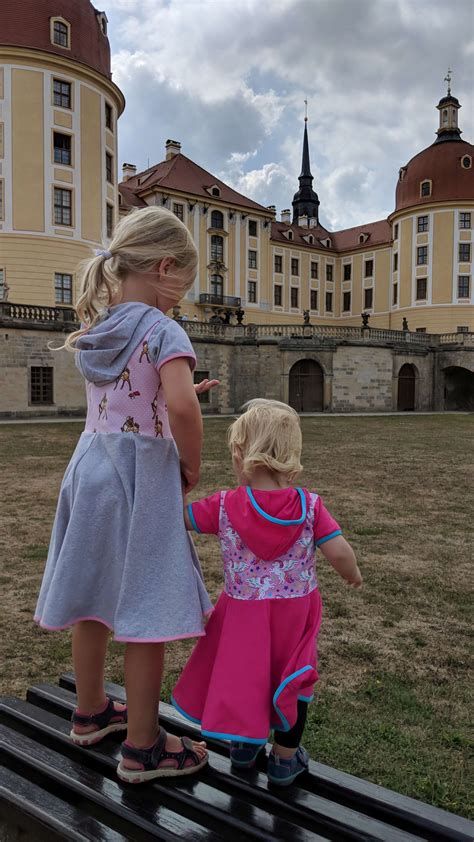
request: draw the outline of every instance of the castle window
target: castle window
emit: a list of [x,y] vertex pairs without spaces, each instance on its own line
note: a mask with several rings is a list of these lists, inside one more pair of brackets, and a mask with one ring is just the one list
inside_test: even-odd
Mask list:
[[67,189],[58,188],[54,188],[54,224],[70,226],[72,225],[72,191]]
[[114,220],[114,210],[113,206],[107,203],[106,208],[106,235],[108,239],[111,239],[113,234]]
[[427,180],[424,181],[420,183],[420,196],[423,197],[427,197],[431,196],[431,181]]
[[393,286],[393,296],[392,301],[393,305],[397,305],[398,301],[398,285],[396,282]]
[[418,233],[427,232],[429,229],[429,219],[428,215],[423,215],[425,216],[421,216],[417,217],[417,231]]
[[257,285],[255,281],[249,281],[248,284],[248,303],[256,303],[257,301]]
[[333,308],[333,293],[331,292],[326,292],[325,300],[326,308],[325,306],[326,312],[332,312]]
[[106,128],[110,130],[111,131],[113,131],[113,113],[112,106],[108,103],[106,101],[105,106],[105,120]]
[[373,275],[374,262],[373,259],[369,259],[371,260],[366,260],[364,266],[364,276],[365,278],[374,276]]
[[184,220],[184,205],[179,203],[173,203],[173,212],[178,219],[183,222]]
[[218,229],[224,229],[224,220],[222,212],[214,210],[211,214],[211,228]]
[[399,232],[399,225],[397,222],[394,227],[394,240],[398,240]]
[[283,266],[282,268],[283,259],[282,255],[275,255],[274,258],[274,269],[275,273],[282,273],[282,272]]
[[71,166],[71,136],[63,134],[58,132],[54,132],[54,163],[65,165]]
[[317,311],[318,309],[318,290],[311,289],[310,294],[310,309],[313,310]]
[[308,241],[311,246],[314,242],[314,238],[313,235],[309,235],[308,237]]
[[318,279],[318,262],[314,261],[311,261],[311,279]]
[[55,303],[60,304],[72,304],[72,274],[55,273]]
[[69,49],[70,47],[70,25],[63,20],[57,19],[52,19],[52,41],[54,45]]
[[333,268],[334,268],[332,264],[327,264],[326,269],[326,281],[330,281],[329,282],[333,281]]
[[470,299],[470,275],[459,275],[458,278],[458,298],[465,298]]
[[253,220],[249,220],[248,226],[248,230],[249,236],[252,236],[256,237],[257,235],[257,221]]
[[53,79],[53,105],[64,108],[71,109],[71,83],[63,81],[59,79]]
[[282,286],[280,285],[275,285],[274,288],[274,305],[277,306],[282,306]]
[[416,300],[426,300],[427,296],[427,278],[416,278]]
[[291,261],[291,272],[292,276],[298,276],[299,274],[299,259],[297,258],[292,258]]
[[299,307],[299,289],[296,287],[291,287],[291,308],[295,309]]
[[97,18],[101,31],[104,36],[107,36],[107,26],[108,20],[104,12],[100,12],[98,13],[97,14]]
[[373,288],[368,288],[364,290],[364,308],[367,309],[371,309],[373,306]]
[[424,265],[428,263],[428,246],[421,246],[417,248],[417,265]]
[[448,122],[448,110],[446,109],[444,109],[442,114],[442,118],[443,124],[447,124]]
[[471,243],[459,243],[459,263],[467,263],[471,261]]
[[223,277],[220,275],[211,275],[211,297],[215,298],[220,300],[216,303],[222,303],[223,289]]
[[5,270],[2,268],[0,268],[0,301],[6,300],[5,299],[5,292],[8,292],[8,287],[6,283],[5,274]]
[[343,280],[346,281],[350,281],[351,279],[351,271],[352,267],[351,264],[344,264],[343,269]]
[[461,166],[465,169],[470,169],[472,166],[472,160],[471,156],[467,155],[461,159]]
[[457,326],[457,333],[469,333],[469,326]]
[[106,152],[105,158],[106,164],[106,179],[108,183],[113,183],[113,160],[112,155]]
[[53,404],[53,367],[43,367],[33,366],[30,370],[30,404]]
[[257,269],[257,251],[255,250],[249,250],[248,253],[248,267],[251,269]]
[[219,197],[220,195],[220,189],[217,187],[213,187],[211,191],[211,194],[216,197]]
[[402,181],[406,175],[407,169],[406,167],[403,167],[399,169],[399,181]]
[[393,256],[393,272],[396,272],[398,269],[398,253],[394,253]]
[[211,235],[211,252],[210,256],[212,261],[223,262],[224,256],[224,244],[223,237],[216,235]]
[[290,232],[289,230],[287,236],[289,240],[293,240],[293,233],[290,229]]
[[4,179],[0,179],[0,220],[4,220],[5,216],[4,199]]
[[471,229],[471,212],[461,212],[459,215],[459,229]]
[[343,311],[348,313],[351,309],[351,293],[349,292],[344,292],[343,295]]
[[417,327],[416,329],[415,327],[415,332],[420,333],[426,333],[426,327]]

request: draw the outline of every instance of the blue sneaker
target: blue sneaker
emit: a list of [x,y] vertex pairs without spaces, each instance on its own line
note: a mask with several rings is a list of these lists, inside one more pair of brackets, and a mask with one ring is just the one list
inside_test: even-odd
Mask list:
[[257,759],[261,751],[265,751],[265,746],[260,744],[247,743],[243,742],[231,742],[230,753],[231,765],[237,768],[251,769],[256,765]]
[[268,779],[272,784],[280,786],[287,786],[294,782],[297,776],[308,770],[309,762],[309,757],[307,751],[300,745],[296,751],[295,755],[290,759],[283,759],[276,755],[272,749],[268,759],[267,772]]

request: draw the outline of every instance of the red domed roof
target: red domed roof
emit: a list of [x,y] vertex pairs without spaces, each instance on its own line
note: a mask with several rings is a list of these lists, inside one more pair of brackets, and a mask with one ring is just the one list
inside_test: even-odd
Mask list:
[[[436,142],[412,158],[406,166],[401,168],[402,179],[398,181],[396,189],[396,211],[420,204],[456,200],[474,200],[474,146],[460,139]],[[420,183],[425,180],[432,180],[431,195],[427,196],[420,196]],[[469,169],[463,167],[461,162],[465,156],[471,156],[472,164]]]
[[[0,45],[17,46],[45,51],[80,62],[110,78],[110,49],[108,39],[102,30],[97,11],[88,0],[20,0],[1,0],[0,25]],[[71,26],[71,49],[66,49],[51,43],[50,28],[50,21],[52,17],[64,18]]]

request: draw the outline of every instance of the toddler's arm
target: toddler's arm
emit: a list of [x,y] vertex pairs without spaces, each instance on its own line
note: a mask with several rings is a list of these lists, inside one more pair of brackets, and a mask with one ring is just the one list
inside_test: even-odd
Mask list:
[[179,454],[186,492],[190,491],[199,482],[203,429],[201,411],[194,387],[192,373],[187,358],[179,357],[168,362],[160,368],[160,375],[166,401],[170,426]]
[[355,588],[361,588],[363,580],[357,564],[356,558],[351,546],[340,534],[320,546],[321,551],[341,577],[344,578],[349,585]]

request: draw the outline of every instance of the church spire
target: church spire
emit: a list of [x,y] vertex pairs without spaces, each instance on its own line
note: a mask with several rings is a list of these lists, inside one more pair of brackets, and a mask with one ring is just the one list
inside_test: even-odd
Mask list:
[[300,217],[306,217],[308,227],[312,219],[311,225],[319,225],[319,219],[318,212],[320,203],[317,193],[312,189],[313,178],[310,167],[309,144],[307,126],[308,121],[307,110],[307,101],[305,98],[305,107],[304,130],[303,143],[302,166],[299,182],[300,186],[294,196],[292,204],[293,208],[293,224],[298,224]]

